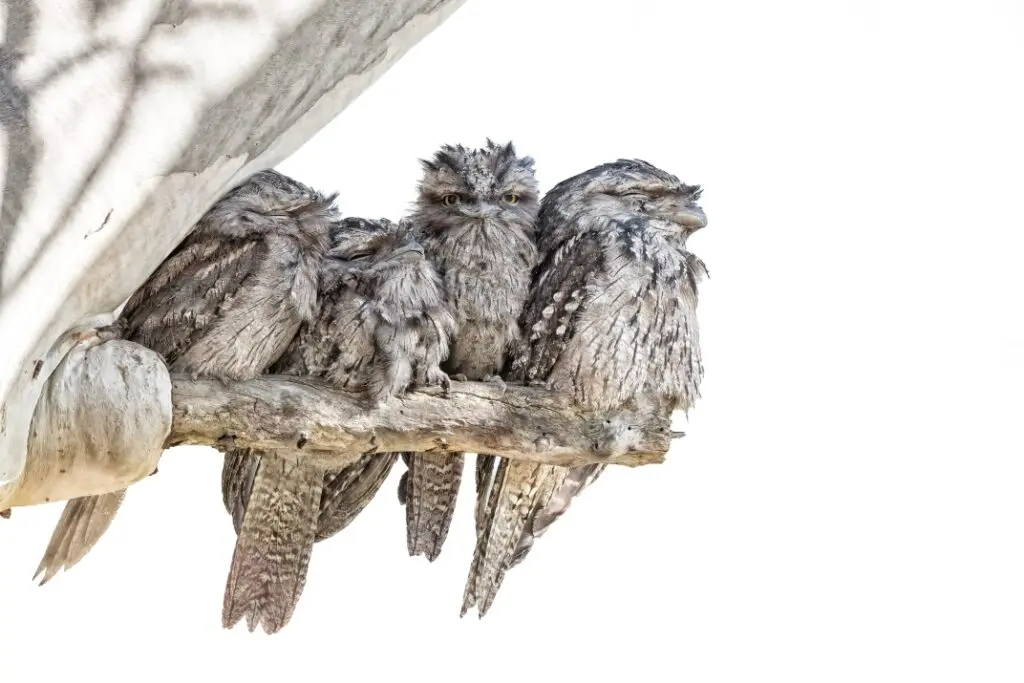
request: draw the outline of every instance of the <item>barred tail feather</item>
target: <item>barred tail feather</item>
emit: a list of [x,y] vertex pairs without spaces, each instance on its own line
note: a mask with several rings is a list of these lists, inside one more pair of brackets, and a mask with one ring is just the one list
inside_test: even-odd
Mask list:
[[249,631],[254,631],[259,624],[268,635],[277,632],[289,622],[302,592],[316,533],[323,479],[323,471],[275,457],[262,455],[237,541],[225,591],[222,619],[225,628],[231,628],[245,616]]
[[431,562],[438,557],[448,533],[461,480],[464,457],[461,453],[427,454],[423,453],[410,456],[408,476],[405,480],[405,496],[407,527],[407,548],[410,556],[423,555]]
[[126,491],[123,490],[98,496],[86,496],[68,501],[56,526],[33,579],[43,575],[39,585],[44,585],[62,569],[67,571],[81,560],[93,547],[107,530],[124,499]]
[[480,534],[485,522],[488,502],[498,457],[487,455],[477,455],[475,478],[477,498],[475,508],[475,521],[477,534]]
[[473,562],[467,582],[461,614],[465,615],[469,608],[475,605],[481,618],[486,614],[490,607],[535,512],[547,503],[553,491],[559,487],[565,476],[566,468],[503,459],[500,463],[488,496],[487,507],[478,536]]

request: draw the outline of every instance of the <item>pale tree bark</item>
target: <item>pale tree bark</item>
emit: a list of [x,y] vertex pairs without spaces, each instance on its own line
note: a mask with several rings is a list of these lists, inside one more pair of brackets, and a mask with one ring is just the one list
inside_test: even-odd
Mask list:
[[29,423],[46,380],[79,340],[73,329],[105,323],[219,196],[255,171],[277,164],[319,130],[413,45],[454,11],[465,0],[82,0],[78,2],[7,0],[0,7],[3,30],[0,51],[0,166],[3,170],[0,222],[0,473],[0,501],[25,477]]
[[669,414],[625,409],[606,413],[583,410],[569,396],[538,387],[500,386],[486,382],[453,382],[449,392],[427,387],[379,404],[369,404],[362,395],[341,390],[319,379],[267,375],[250,381],[231,383],[170,374],[158,354],[124,339],[102,343],[94,333],[83,338],[52,373],[35,410],[31,426],[28,464],[8,496],[0,498],[0,510],[122,490],[153,473],[164,449],[185,444],[266,449],[328,469],[340,469],[365,454],[444,451],[478,453],[563,466],[598,463],[634,466],[663,462],[673,437]]
[[509,386],[503,390],[492,383],[454,382],[447,396],[438,388],[425,388],[379,405],[365,405],[358,397],[311,378],[266,376],[226,387],[218,381],[192,381],[184,377],[173,378],[173,422],[168,444],[230,445],[249,448],[288,450],[291,456],[331,469],[342,467],[369,453],[450,451],[476,453],[562,466],[579,466],[595,463],[635,466],[663,462],[672,435],[669,415],[621,410],[603,413],[582,410],[566,395],[534,387]]
[[104,343],[94,334],[81,334],[78,342],[59,364],[47,381],[35,409],[31,425],[26,466],[6,496],[0,496],[0,510],[17,506],[37,504],[117,491],[152,474],[164,449],[172,425],[172,396],[170,375],[160,355],[133,342],[115,340]]

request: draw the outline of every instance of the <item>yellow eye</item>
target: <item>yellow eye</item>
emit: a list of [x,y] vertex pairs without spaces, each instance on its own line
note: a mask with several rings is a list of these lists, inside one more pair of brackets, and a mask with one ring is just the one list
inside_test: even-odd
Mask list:
[[506,193],[503,197],[504,201],[509,204],[516,204],[520,201],[520,196],[515,193]]
[[446,206],[453,206],[457,205],[460,201],[459,195],[455,194],[446,194],[442,196],[442,203]]

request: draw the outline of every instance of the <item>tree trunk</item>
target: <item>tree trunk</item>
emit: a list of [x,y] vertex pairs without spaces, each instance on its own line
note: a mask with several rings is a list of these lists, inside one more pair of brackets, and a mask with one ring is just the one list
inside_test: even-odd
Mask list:
[[464,0],[240,0],[212,3],[195,0],[84,0],[79,3],[55,3],[48,0],[8,0],[0,9],[4,32],[0,54],[0,167],[4,172],[0,232],[0,484],[1,501],[24,475],[30,422],[45,381],[79,340],[70,329],[104,323],[168,254],[216,199],[255,171],[274,166],[316,133],[412,46],[458,8]]

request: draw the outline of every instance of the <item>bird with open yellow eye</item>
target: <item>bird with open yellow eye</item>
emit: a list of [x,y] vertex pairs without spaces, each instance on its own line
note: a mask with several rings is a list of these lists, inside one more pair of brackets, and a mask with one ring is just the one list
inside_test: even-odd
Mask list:
[[[461,203],[462,199],[460,195],[454,193],[450,193],[442,196],[441,200],[443,205],[449,207],[457,205]],[[508,204],[517,204],[520,200],[520,195],[517,193],[505,193],[502,197],[503,201]]]
[[[497,144],[489,140],[484,147],[474,149],[459,145],[446,145],[421,163],[424,170],[411,220],[420,236],[426,256],[441,271],[446,293],[459,325],[452,340],[450,354],[443,366],[453,379],[499,382],[506,353],[519,334],[516,323],[529,290],[530,278],[537,257],[533,236],[540,201],[532,157],[519,155],[511,143]],[[407,547],[410,555],[422,555],[432,561],[439,555],[449,529],[463,468],[462,453],[411,453],[402,456],[409,468],[399,486],[399,497],[407,507]]]

